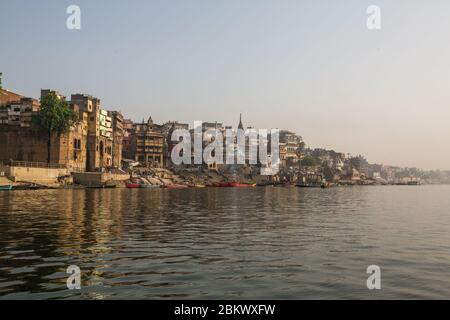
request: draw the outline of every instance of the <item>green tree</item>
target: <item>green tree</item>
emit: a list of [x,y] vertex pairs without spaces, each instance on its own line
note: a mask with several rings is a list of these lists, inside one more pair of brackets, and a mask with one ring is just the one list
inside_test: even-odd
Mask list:
[[57,134],[59,135],[68,132],[72,126],[78,122],[78,115],[71,109],[66,101],[61,99],[54,93],[50,93],[41,98],[41,105],[37,114],[33,116],[33,123],[38,130],[47,136],[47,162],[50,163],[51,155],[51,140],[52,134]]
[[319,160],[315,157],[308,155],[306,155],[301,161],[301,165],[304,166],[308,167],[311,166],[316,166],[319,162]]

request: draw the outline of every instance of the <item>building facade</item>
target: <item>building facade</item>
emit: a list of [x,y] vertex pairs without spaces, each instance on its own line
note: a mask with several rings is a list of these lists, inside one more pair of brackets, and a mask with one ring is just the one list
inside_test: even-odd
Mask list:
[[123,122],[123,128],[122,149],[122,155],[123,159],[132,160],[134,160],[134,156],[133,152],[132,141],[134,129],[134,123],[132,120],[128,119],[124,119]]
[[[40,163],[48,165],[58,165],[65,166],[71,169],[76,168],[84,169],[85,166],[83,150],[86,142],[86,133],[83,129],[83,121],[73,126],[68,132],[61,134],[51,134],[50,141],[48,135],[41,132],[33,127],[32,118],[36,115],[40,108],[40,104],[38,100],[32,98],[28,98],[5,90],[0,90],[0,162],[7,163],[14,161]],[[49,93],[55,91],[47,90],[42,90],[41,97]],[[74,105],[69,106],[78,114],[78,107]],[[48,149],[50,145],[50,159],[48,159]],[[57,94],[60,99],[64,99],[64,97]]]
[[[121,158],[121,154],[115,154],[113,151],[114,147],[113,124],[112,114],[100,107],[100,100],[92,96],[83,94],[75,94],[71,96],[71,103],[79,106],[81,114],[86,112],[87,116],[87,134],[86,157],[86,171],[98,171],[115,166],[116,165],[120,166]],[[116,156],[117,158],[113,164],[113,158]],[[121,137],[116,137],[119,142]],[[121,125],[120,121],[115,122],[120,125]]]
[[112,163],[113,167],[118,168],[122,167],[122,151],[123,145],[124,127],[123,123],[124,121],[123,116],[120,112],[116,111],[112,111],[108,113],[112,120]]
[[163,134],[155,130],[155,125],[151,117],[150,117],[147,122],[142,121],[142,123],[135,124],[132,136],[132,152],[134,155],[134,159],[143,165],[149,167],[164,167],[164,138]]

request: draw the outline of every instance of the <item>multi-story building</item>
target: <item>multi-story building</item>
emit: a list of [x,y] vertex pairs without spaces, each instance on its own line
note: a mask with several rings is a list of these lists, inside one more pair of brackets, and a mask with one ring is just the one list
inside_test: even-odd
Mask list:
[[7,102],[0,106],[0,124],[11,125],[19,125],[22,127],[30,127],[32,120],[32,113],[39,111],[40,104],[38,100],[24,97],[21,97],[14,101],[12,100]]
[[86,169],[89,171],[94,171],[113,166],[113,154],[112,119],[106,110],[101,109],[100,104],[100,100],[89,95],[81,94],[75,94],[71,96],[71,103],[80,106],[80,112],[86,112],[88,116],[88,136],[87,134]]
[[121,113],[117,111],[113,111],[108,113],[112,120],[112,149],[112,163],[113,167],[120,168],[122,160],[122,147],[124,132],[124,121],[123,117]]
[[123,129],[122,150],[122,157],[129,160],[134,159],[134,156],[132,148],[132,141],[134,129],[134,123],[132,120],[128,119],[124,119],[123,122]]
[[287,156],[288,152],[288,147],[287,143],[280,142],[279,145],[279,151],[280,165],[283,167],[287,166],[286,165]]
[[161,126],[161,132],[167,140],[170,140],[169,132],[173,132],[173,130],[189,130],[189,124],[181,123],[180,123],[177,121],[168,121]]
[[67,134],[67,139],[62,143],[67,146],[65,153],[61,154],[61,158],[65,160],[74,171],[86,171],[87,155],[87,131],[88,123],[87,114],[81,111],[79,105],[70,104],[70,108],[77,114],[79,118],[79,122],[72,126]]
[[[82,121],[78,124],[73,126],[69,131],[62,134],[52,133],[50,138],[45,133],[32,129],[32,118],[39,111],[40,105],[38,100],[21,96],[4,90],[0,90],[0,103],[2,106],[0,109],[0,162],[7,162],[11,160],[39,163],[47,163],[67,166],[69,168],[84,168],[84,157],[82,150],[86,139]],[[53,91],[47,90],[42,90],[42,97]],[[77,106],[71,105],[70,107],[76,112],[78,112]],[[60,99],[65,99],[59,95]]]
[[[52,133],[50,140],[50,159],[48,159],[48,136],[32,128],[32,117],[38,113],[40,106],[39,100],[24,97],[18,94],[5,90],[0,89],[0,161],[6,162],[11,160],[35,162],[47,162],[64,165],[75,170],[86,171],[92,171],[102,168],[115,166],[120,168],[121,162],[123,127],[123,116],[117,112],[109,112],[100,108],[100,100],[88,95],[80,94],[72,95],[68,106],[78,115],[79,121],[70,128],[68,132],[62,134]],[[50,93],[54,94],[60,99],[65,101],[67,99],[56,91],[44,88],[41,92],[41,100]]]
[[150,117],[147,122],[142,121],[142,123],[136,124],[134,126],[132,141],[132,150],[135,160],[148,167],[163,167],[164,163],[164,138],[163,134],[156,131],[155,129],[155,125],[151,117]]
[[284,165],[294,165],[298,163],[301,159],[301,150],[303,143],[302,138],[296,134],[292,132],[284,130],[280,130],[280,145],[285,143],[285,154]]

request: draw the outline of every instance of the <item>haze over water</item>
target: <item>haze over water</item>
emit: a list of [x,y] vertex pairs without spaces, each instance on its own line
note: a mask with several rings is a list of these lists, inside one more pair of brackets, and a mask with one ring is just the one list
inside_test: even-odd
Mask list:
[[[450,294],[450,216],[448,212],[450,186],[405,187],[393,186],[320,189],[277,188],[231,189],[223,188],[179,190],[52,190],[29,192],[0,193],[0,299],[37,298],[104,299],[129,298],[196,298],[219,299],[269,298],[280,299],[337,298],[448,298]],[[69,291],[66,286],[66,267],[75,264],[82,270],[82,291]],[[369,291],[366,286],[366,268],[373,264],[380,266],[382,273],[382,290]]]
[[[245,126],[287,129],[302,135],[308,146],[332,149],[340,152],[365,155],[370,162],[390,165],[447,170],[450,162],[449,125],[450,42],[446,41],[450,36],[449,1],[402,0],[362,0],[329,1],[285,0],[211,1],[157,0],[147,1],[77,0],[81,13],[81,30],[67,30],[67,8],[74,1],[36,0],[2,1],[0,13],[0,37],[5,44],[0,52],[0,70],[5,88],[26,96],[39,97],[41,87],[55,89],[68,97],[79,92],[91,94],[99,98],[106,109],[122,111],[125,117],[138,121],[151,115],[157,123],[175,120],[192,124],[198,120],[236,125],[242,112]],[[375,4],[381,9],[381,30],[368,30],[367,25],[367,7]]]

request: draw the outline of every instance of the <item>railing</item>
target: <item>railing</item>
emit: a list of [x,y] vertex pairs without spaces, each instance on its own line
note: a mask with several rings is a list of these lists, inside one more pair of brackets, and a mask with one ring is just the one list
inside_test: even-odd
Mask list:
[[73,167],[69,170],[72,172],[77,173],[81,173],[86,172],[85,168],[75,167]]
[[15,167],[23,167],[42,168],[47,168],[62,169],[66,169],[67,167],[66,165],[54,163],[36,162],[21,161],[17,161],[11,160],[10,162],[10,166]]

